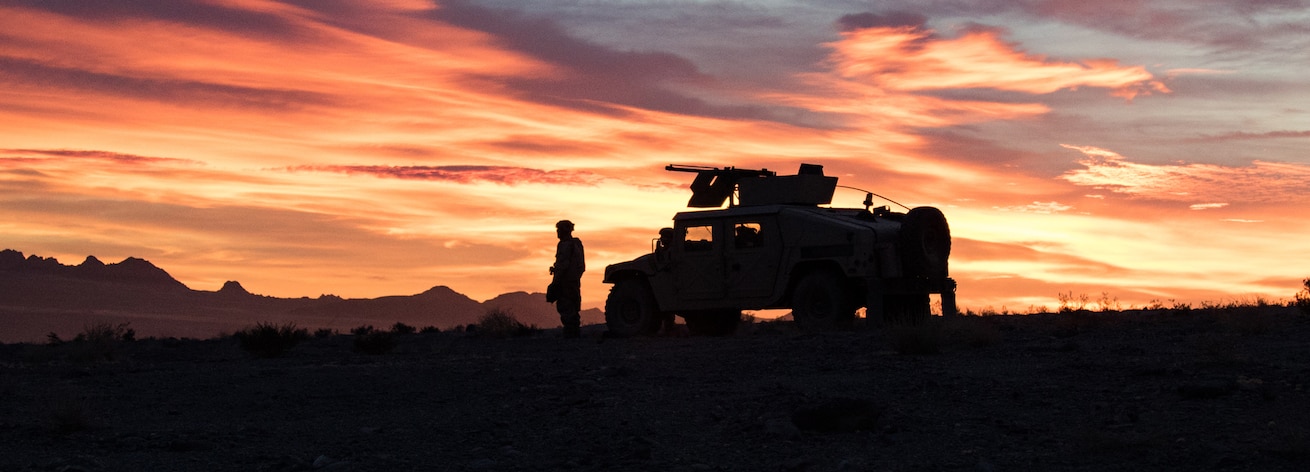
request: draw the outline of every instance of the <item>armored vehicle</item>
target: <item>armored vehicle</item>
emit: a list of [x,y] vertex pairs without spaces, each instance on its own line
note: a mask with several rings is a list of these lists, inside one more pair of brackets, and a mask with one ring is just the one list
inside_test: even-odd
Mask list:
[[780,176],[770,170],[680,166],[669,165],[666,170],[696,173],[688,206],[699,210],[676,213],[671,227],[660,230],[649,254],[605,267],[604,282],[613,284],[604,309],[610,334],[618,336],[653,334],[676,315],[683,317],[690,332],[720,336],[734,332],[744,310],[791,309],[795,322],[806,329],[837,329],[852,326],[858,309],[864,306],[867,319],[911,324],[930,316],[929,294],[941,294],[943,314],[954,314],[956,282],[947,275],[951,240],[943,213],[934,207],[917,207],[900,214],[885,206],[872,208],[874,193],[867,193],[863,208],[828,208],[837,187],[837,178],[823,175],[822,165],[802,164],[797,174]]

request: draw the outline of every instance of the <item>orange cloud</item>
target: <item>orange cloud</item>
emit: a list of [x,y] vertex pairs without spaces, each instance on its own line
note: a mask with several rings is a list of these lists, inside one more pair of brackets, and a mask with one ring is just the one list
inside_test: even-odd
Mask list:
[[583,185],[594,185],[600,177],[585,171],[557,170],[548,171],[537,169],[502,166],[298,166],[286,169],[292,171],[334,172],[349,174],[364,174],[390,178],[450,181],[464,183],[483,181],[504,184],[530,183]]
[[[1058,178],[1026,169],[983,140],[960,139],[944,149],[945,135],[1013,120],[1040,121],[1059,109],[1048,96],[1062,90],[1096,89],[1127,96],[1168,91],[1143,68],[1104,60],[1055,60],[1025,52],[995,31],[969,31],[951,39],[925,29],[926,18],[915,14],[849,15],[836,41],[800,45],[816,62],[798,77],[783,68],[755,81],[712,77],[687,55],[634,50],[578,37],[557,21],[460,2],[389,1],[279,2],[262,0],[91,2],[27,1],[0,7],[0,141],[0,210],[8,243],[25,252],[77,260],[91,253],[108,260],[147,257],[193,287],[212,290],[233,277],[257,293],[284,296],[331,294],[365,296],[416,293],[441,283],[481,299],[512,290],[542,290],[551,259],[554,220],[575,220],[590,256],[584,287],[588,306],[601,305],[608,287],[599,282],[601,267],[649,251],[650,240],[686,202],[686,176],[661,170],[668,163],[766,167],[788,174],[801,162],[818,162],[848,185],[872,190],[908,204],[943,206],[960,241],[953,264],[965,305],[1048,298],[1060,287],[1132,287],[1133,293],[1163,293],[1162,282],[1194,277],[1210,291],[1262,269],[1233,269],[1240,256],[1268,262],[1278,255],[1217,253],[1201,242],[1179,249],[1180,235],[1201,233],[1243,242],[1245,247],[1274,247],[1305,226],[1271,214],[1236,214],[1242,200],[1224,197],[1204,180],[1254,178],[1283,195],[1306,190],[1284,180],[1306,182],[1303,166],[1258,161],[1249,168],[1144,165],[1079,147],[1099,157]],[[1170,230],[1159,236],[1143,201],[1182,187],[1194,195],[1174,200],[1206,211],[1181,210]],[[864,192],[842,189],[837,205],[858,206]],[[1063,163],[1052,141],[1053,156],[1034,151],[1025,158]],[[1294,273],[1260,273],[1259,279],[1294,280]],[[1035,149],[1054,138],[1034,136]],[[1278,232],[1252,234],[1253,225]],[[1252,281],[1240,289],[1268,287]]]
[[1131,98],[1144,93],[1169,93],[1168,88],[1142,67],[1121,67],[1114,60],[1092,59],[1075,62],[1052,61],[1044,57],[1025,53],[1002,41],[995,30],[978,30],[966,32],[957,38],[940,38],[933,31],[914,27],[875,27],[845,32],[841,41],[830,44],[834,51],[830,58],[836,72],[843,78],[874,84],[887,89],[906,91],[924,91],[950,89],[991,89],[1040,94],[1081,87],[1110,88],[1116,95]]
[[1092,146],[1080,146],[1061,144],[1066,148],[1079,151],[1085,156],[1077,162],[1085,168],[1064,173],[1060,178],[1076,185],[1096,188],[1136,198],[1191,203],[1193,209],[1206,208],[1220,208],[1230,203],[1243,202],[1259,203],[1305,201],[1306,195],[1310,195],[1310,165],[1256,161],[1244,167],[1204,164],[1179,164],[1157,165],[1135,163],[1112,151]]

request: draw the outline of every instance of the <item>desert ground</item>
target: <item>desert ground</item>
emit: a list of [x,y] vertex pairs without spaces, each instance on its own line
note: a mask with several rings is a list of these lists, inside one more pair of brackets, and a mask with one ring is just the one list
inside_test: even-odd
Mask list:
[[853,331],[806,333],[785,322],[755,322],[729,337],[663,336],[612,340],[601,325],[588,327],[582,339],[565,339],[552,329],[499,336],[485,331],[397,334],[383,354],[359,352],[354,334],[310,336],[278,357],[256,357],[232,337],[206,340],[151,339],[65,342],[61,345],[11,344],[0,346],[0,471],[232,470],[237,471],[551,470],[828,471],[1181,470],[1310,471],[1310,317],[1292,308],[1268,306],[1230,309],[953,317],[915,327],[859,326]]

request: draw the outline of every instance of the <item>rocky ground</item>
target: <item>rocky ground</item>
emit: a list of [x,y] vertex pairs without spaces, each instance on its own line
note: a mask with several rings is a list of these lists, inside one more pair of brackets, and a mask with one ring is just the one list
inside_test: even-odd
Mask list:
[[674,336],[608,340],[594,326],[583,339],[563,339],[551,331],[504,339],[456,333],[402,335],[393,351],[375,356],[352,351],[352,335],[310,338],[278,358],[254,358],[231,340],[137,340],[92,348],[80,345],[0,345],[0,471],[199,470],[285,471],[306,470],[706,470],[759,471],[1074,470],[1310,470],[1310,318],[1290,309],[1249,310],[969,317],[936,321],[921,328],[864,327],[847,333],[800,333],[784,322],[751,324],[730,338]]

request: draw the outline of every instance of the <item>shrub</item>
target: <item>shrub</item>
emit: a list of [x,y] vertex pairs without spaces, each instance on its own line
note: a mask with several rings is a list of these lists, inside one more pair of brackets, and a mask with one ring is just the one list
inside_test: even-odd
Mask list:
[[417,331],[415,327],[406,324],[402,322],[396,322],[391,328],[391,332],[397,334],[405,335],[406,334],[412,334]]
[[314,333],[314,338],[325,338],[330,337],[336,334],[335,330],[328,328],[318,328]]
[[240,343],[242,349],[262,358],[278,357],[284,354],[291,348],[310,337],[307,330],[297,328],[294,323],[287,323],[279,326],[272,323],[260,322],[256,326],[246,328],[234,335]]
[[47,344],[53,346],[68,345],[72,348],[69,354],[70,358],[76,361],[92,362],[99,361],[112,361],[118,358],[119,343],[135,341],[135,331],[129,327],[130,323],[123,323],[116,325],[108,323],[98,323],[85,326],[83,332],[77,334],[71,342],[64,343],[55,333],[50,333],[47,337]]
[[375,331],[374,327],[370,325],[363,325],[350,330],[351,334],[359,336],[371,333]]
[[429,326],[425,326],[418,331],[424,334],[437,333],[441,333],[440,329],[434,326],[430,325]]
[[356,334],[353,343],[353,347],[356,352],[369,355],[379,355],[389,353],[395,346],[395,341],[393,333],[386,331],[367,330],[369,331]]
[[1057,293],[1057,298],[1061,304],[1057,311],[1060,313],[1066,313],[1085,310],[1090,301],[1090,297],[1084,293],[1075,296],[1072,291],[1065,293]]
[[1294,299],[1293,303],[1299,310],[1303,314],[1310,315],[1310,278],[1308,278],[1303,280],[1303,289],[1296,293]]
[[123,323],[116,325],[112,325],[108,323],[98,323],[84,327],[84,331],[75,336],[74,341],[79,342],[119,342],[117,341],[130,342],[135,341],[135,331],[129,327],[131,323]]
[[522,323],[514,317],[510,311],[499,308],[492,308],[479,318],[474,331],[481,336],[500,338],[504,338],[530,335],[540,330],[534,326],[529,326]]

